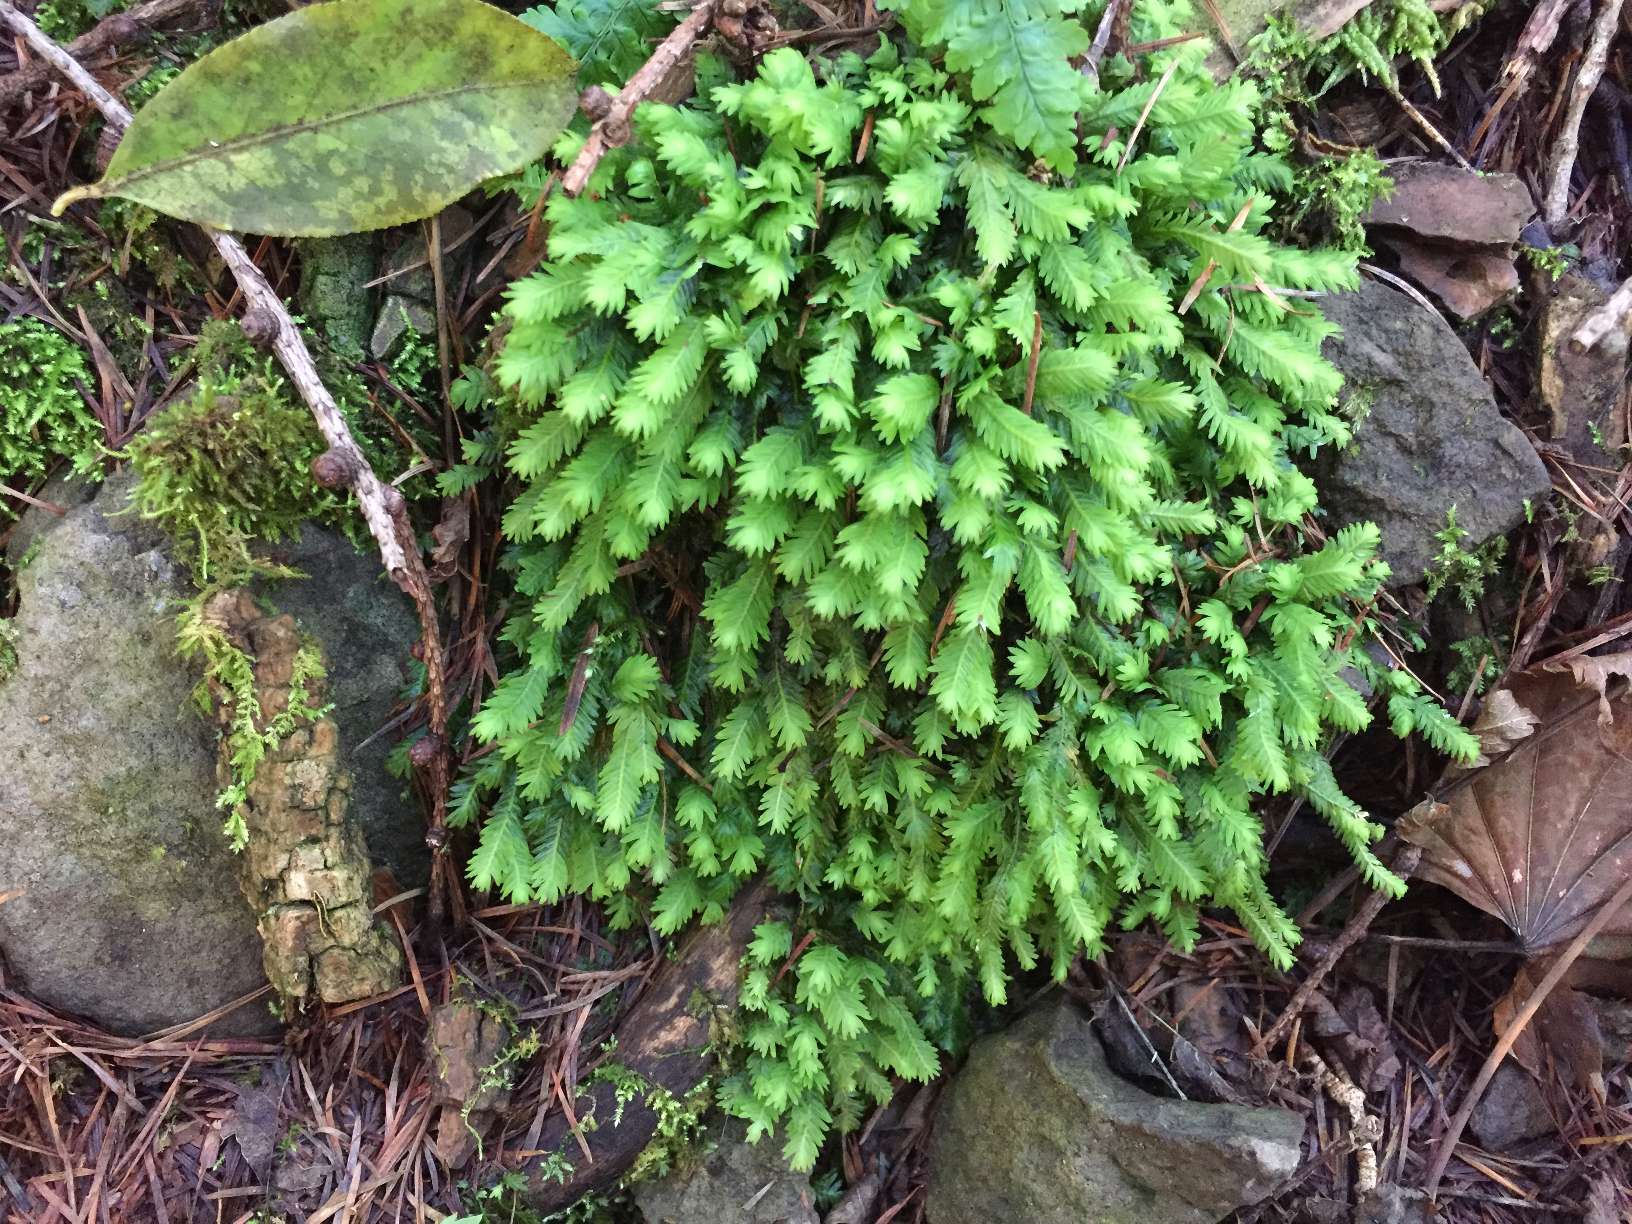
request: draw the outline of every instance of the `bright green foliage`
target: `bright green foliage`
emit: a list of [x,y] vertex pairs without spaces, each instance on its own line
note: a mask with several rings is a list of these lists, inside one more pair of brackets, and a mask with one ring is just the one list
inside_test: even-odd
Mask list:
[[523,21],[555,40],[579,62],[579,85],[600,84],[620,86],[644,64],[651,46],[662,39],[677,22],[677,14],[658,9],[659,0],[565,0],[557,5],[536,7],[520,14]]
[[1398,61],[1406,58],[1420,67],[1437,93],[1440,86],[1434,62],[1455,35],[1465,29],[1492,7],[1491,0],[1476,0],[1441,15],[1428,0],[1374,0],[1349,19],[1338,32],[1316,42],[1300,31],[1292,17],[1273,16],[1266,32],[1253,42],[1252,68],[1294,72],[1300,83],[1299,92],[1311,103],[1340,82],[1357,73],[1365,80],[1375,79],[1394,90],[1399,90]]
[[[90,388],[94,383],[82,351],[50,326],[35,319],[22,318],[0,325],[0,383],[6,387],[4,405],[0,409],[0,483],[24,493],[41,480],[58,460],[69,459],[76,472],[86,474],[93,470],[103,430],[85,402],[78,387]],[[20,507],[12,499],[0,493],[0,521],[14,516]]]
[[[1314,535],[1315,489],[1293,460],[1348,434],[1331,407],[1340,379],[1317,351],[1330,328],[1308,302],[1273,289],[1327,290],[1354,283],[1346,257],[1279,247],[1265,236],[1264,186],[1285,170],[1252,152],[1251,87],[1214,87],[1193,45],[1155,55],[1137,81],[1124,60],[1104,64],[1099,85],[1056,69],[1083,45],[1096,5],[965,3],[904,6],[922,45],[812,65],[790,48],[770,53],[742,84],[703,68],[695,105],[641,110],[636,141],[605,158],[585,196],[549,200],[550,261],[508,294],[509,334],[495,370],[518,406],[505,457],[521,488],[503,518],[518,601],[504,632],[519,658],[473,721],[476,735],[497,745],[457,787],[453,824],[489,809],[470,877],[515,898],[590,894],[626,923],[646,914],[661,934],[720,917],[743,882],[761,873],[803,902],[797,921],[758,929],[742,993],[745,1060],[720,1095],[758,1134],[779,1126],[793,1164],[808,1168],[831,1125],[849,1126],[899,1078],[925,1079],[969,981],[1001,1001],[1012,971],[1045,963],[1058,975],[1114,925],[1154,920],[1182,946],[1195,940],[1202,905],[1225,907],[1282,966],[1298,934],[1265,889],[1259,798],[1295,792],[1326,819],[1377,887],[1400,888],[1368,848],[1380,830],[1340,791],[1321,752],[1330,732],[1366,725],[1368,705],[1342,675],[1354,666],[1390,694],[1390,718],[1463,752],[1467,737],[1404,676],[1378,675],[1360,648],[1380,576],[1374,527]],[[1183,30],[1169,5],[1134,6],[1135,41]],[[1043,103],[1034,82],[1068,83],[1072,114]],[[1147,103],[1151,113],[1125,165],[1126,141]],[[1210,282],[1181,315],[1191,285],[1211,267]],[[1177,71],[1152,101],[1168,56]]]
[[304,408],[293,402],[269,361],[248,367],[230,357],[230,344],[215,354],[223,330],[236,335],[235,324],[207,325],[198,389],[189,399],[171,405],[145,424],[127,450],[138,477],[132,500],[140,516],[157,521],[200,587],[237,585],[266,570],[251,549],[256,540],[273,541],[294,534],[306,520],[332,516],[341,503],[313,481],[309,465],[325,445]]
[[351,0],[299,8],[219,47],[188,67],[137,112],[99,183],[69,192],[56,203],[55,212],[77,199],[122,196],[176,217],[219,228],[294,236],[333,235],[380,228],[429,216],[489,178],[512,171],[540,156],[576,111],[575,64],[560,47],[520,20],[479,0]]

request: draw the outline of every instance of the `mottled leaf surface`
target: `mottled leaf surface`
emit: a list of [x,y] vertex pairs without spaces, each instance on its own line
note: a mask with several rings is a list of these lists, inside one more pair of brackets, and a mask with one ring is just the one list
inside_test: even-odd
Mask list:
[[308,6],[264,25],[204,56],[158,93],[134,118],[100,183],[64,195],[57,210],[78,198],[122,196],[183,219],[223,229],[287,236],[324,236],[379,228],[428,217],[484,180],[535,161],[573,115],[576,95],[574,60],[547,36],[480,0],[340,0]]

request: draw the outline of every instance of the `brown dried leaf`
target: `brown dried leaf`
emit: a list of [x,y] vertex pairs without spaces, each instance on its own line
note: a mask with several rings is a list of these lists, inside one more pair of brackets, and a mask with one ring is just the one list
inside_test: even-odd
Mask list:
[[1491,693],[1485,700],[1472,730],[1480,741],[1480,754],[1470,768],[1480,768],[1489,765],[1493,759],[1504,755],[1533,733],[1537,724],[1536,715],[1516,701],[1510,688],[1502,688]]
[[1611,702],[1607,695],[1607,685],[1616,675],[1632,679],[1632,651],[1600,656],[1579,656],[1556,663],[1543,665],[1547,671],[1569,671],[1578,683],[1590,686],[1598,695],[1598,722],[1601,727],[1610,726],[1613,721]]
[[[1514,701],[1535,715],[1540,728],[1506,757],[1453,790],[1439,820],[1401,822],[1400,835],[1426,851],[1416,874],[1442,885],[1507,923],[1529,954],[1552,947],[1575,936],[1632,870],[1632,713],[1623,696],[1614,699],[1623,717],[1593,728],[1594,691],[1564,674],[1533,672],[1515,676],[1510,686]],[[1632,906],[1607,925],[1605,936],[1632,935]]]
[[444,498],[441,518],[432,531],[436,544],[432,551],[429,575],[433,582],[444,582],[456,571],[460,552],[470,537],[470,508],[466,497]]
[[[1560,983],[1551,990],[1538,1010],[1513,1043],[1512,1057],[1540,1081],[1547,1083],[1546,1067],[1555,1065],[1564,1084],[1584,1089],[1602,1074],[1604,1041],[1595,1008],[1585,994]],[[1550,958],[1521,965],[1507,994],[1497,1002],[1492,1018],[1494,1033],[1498,1038],[1504,1035],[1552,963]]]

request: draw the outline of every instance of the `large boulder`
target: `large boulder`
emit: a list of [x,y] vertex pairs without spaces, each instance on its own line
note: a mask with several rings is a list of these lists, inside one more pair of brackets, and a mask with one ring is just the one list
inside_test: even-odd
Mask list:
[[1395,586],[1420,581],[1443,545],[1435,536],[1447,528],[1447,514],[1454,506],[1456,525],[1468,534],[1462,544],[1471,549],[1519,524],[1528,500],[1538,504],[1552,488],[1546,469],[1522,431],[1501,416],[1486,381],[1452,329],[1436,313],[1406,295],[1378,282],[1364,281],[1357,292],[1332,295],[1321,301],[1322,313],[1343,331],[1325,343],[1324,353],[1345,376],[1344,402],[1362,416],[1352,446],[1331,458],[1322,477],[1323,503],[1339,523],[1374,520],[1382,531],[1382,555],[1392,568]]
[[[8,555],[18,569],[17,670],[0,685],[0,888],[20,892],[0,906],[0,945],[16,984],[50,1005],[84,1015],[117,1032],[143,1033],[197,1017],[264,984],[255,918],[239,891],[240,863],[221,836],[213,730],[190,700],[199,676],[176,652],[176,614],[193,590],[156,533],[128,510],[129,478],[115,477],[98,490],[53,487],[50,499],[69,508],[61,519],[33,510],[13,532]],[[415,635],[411,611],[386,611],[398,593],[374,582],[366,560],[332,532],[308,535],[295,555],[320,577],[271,592],[317,636],[333,666],[331,688],[343,746],[356,744],[385,718],[402,680],[374,657],[401,658]],[[370,816],[369,841],[403,848],[419,818],[379,767],[377,751],[346,760]],[[214,1033],[267,1032],[273,1020],[265,1008],[251,1006],[218,1021]],[[392,865],[411,882],[415,855]]]
[[989,1224],[993,1221],[1025,1221],[1029,1224],[1212,1224],[1238,1208],[1260,1201],[1298,1167],[1304,1120],[1285,1110],[1171,1100],[1153,1096],[1111,1072],[1091,1025],[1068,1000],[1060,999],[1029,1015],[1008,1031],[977,1041],[966,1066],[953,1081],[939,1112],[928,1170],[928,1217],[937,1224]]

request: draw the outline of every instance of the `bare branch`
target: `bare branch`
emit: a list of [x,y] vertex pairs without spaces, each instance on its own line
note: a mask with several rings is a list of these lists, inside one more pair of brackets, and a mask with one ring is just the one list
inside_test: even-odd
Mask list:
[[[126,11],[109,16],[68,46],[67,51],[77,60],[86,59],[136,43],[158,28],[187,28],[187,20],[211,7],[211,0],[149,0]],[[54,59],[26,65],[0,79],[0,111],[30,91],[43,88],[50,83],[53,68],[58,67]]]
[[1574,81],[1563,121],[1563,126],[1554,149],[1554,157],[1542,216],[1549,226],[1555,226],[1564,220],[1569,210],[1569,187],[1579,145],[1580,126],[1587,106],[1604,72],[1610,44],[1619,24],[1622,0],[1605,0],[1594,22],[1591,34]]
[[603,115],[596,120],[584,145],[562,179],[562,188],[569,196],[581,195],[600,160],[610,148],[619,146],[628,140],[633,112],[683,58],[708,28],[714,13],[716,0],[703,0],[687,18],[658,46],[649,59],[618,92]]
[[1611,332],[1623,328],[1628,315],[1632,310],[1632,276],[1622,283],[1608,300],[1584,319],[1572,335],[1571,344],[1578,352],[1593,349]]

